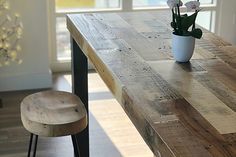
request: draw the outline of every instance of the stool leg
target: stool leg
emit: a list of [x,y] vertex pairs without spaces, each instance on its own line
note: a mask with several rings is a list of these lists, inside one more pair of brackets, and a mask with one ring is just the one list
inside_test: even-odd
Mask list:
[[75,135],[71,135],[72,140],[74,149],[74,153],[75,157],[80,157],[80,151],[79,153],[78,143],[77,139]]
[[[37,145],[38,138],[38,135],[34,135],[35,134],[31,133],[29,146],[28,151],[28,157],[32,156],[31,155],[31,150],[33,142],[34,142],[34,144],[33,157],[37,156],[36,155]],[[35,138],[33,137],[35,136]],[[35,141],[33,140],[35,139]]]
[[30,136],[30,141],[28,151],[28,157],[30,157],[32,144],[33,136],[32,132]]
[[37,156],[36,155],[37,145],[38,139],[38,135],[35,135],[35,139],[34,150],[33,157]]

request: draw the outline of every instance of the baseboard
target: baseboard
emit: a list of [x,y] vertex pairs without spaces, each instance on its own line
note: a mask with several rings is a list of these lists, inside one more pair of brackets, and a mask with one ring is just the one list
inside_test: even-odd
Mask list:
[[36,89],[47,88],[51,88],[52,86],[52,76],[51,71],[47,71],[49,72],[41,73],[29,73],[19,74],[15,74],[8,76],[0,76],[0,92],[11,91],[23,90]]

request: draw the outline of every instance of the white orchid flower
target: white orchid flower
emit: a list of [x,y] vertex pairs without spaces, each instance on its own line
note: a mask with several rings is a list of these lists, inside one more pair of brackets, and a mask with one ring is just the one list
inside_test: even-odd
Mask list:
[[182,6],[183,4],[184,3],[180,0],[168,0],[167,2],[168,6],[172,9],[173,8],[178,6],[176,5]]
[[200,7],[200,2],[198,1],[190,1],[186,3],[185,4],[185,5],[187,9],[187,11],[192,11],[192,10],[196,11],[200,10],[199,5]]

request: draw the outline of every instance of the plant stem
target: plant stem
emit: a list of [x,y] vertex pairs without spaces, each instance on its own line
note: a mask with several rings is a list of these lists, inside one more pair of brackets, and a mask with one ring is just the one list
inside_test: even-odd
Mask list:
[[192,32],[195,28],[195,23],[198,12],[197,10],[195,11],[196,15],[193,23],[192,30]]
[[180,35],[183,35],[182,30],[181,18],[179,6],[177,3],[177,9],[178,13],[177,17],[178,15],[178,27]]
[[[195,23],[197,15],[196,16],[194,20],[194,21],[192,28],[192,32],[195,28]],[[199,11],[195,10],[195,13],[198,14],[198,12]],[[198,0],[197,0],[198,2],[200,1]]]
[[[172,21],[175,25],[176,24],[175,17],[174,9],[172,7]],[[174,32],[176,32],[176,26],[174,26]]]

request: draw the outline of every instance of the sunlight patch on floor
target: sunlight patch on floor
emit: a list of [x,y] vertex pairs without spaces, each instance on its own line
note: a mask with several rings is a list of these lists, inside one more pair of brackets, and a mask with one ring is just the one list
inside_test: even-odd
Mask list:
[[[116,157],[153,157],[153,154],[140,135],[128,117],[125,113],[121,106],[111,94],[109,90],[105,84],[97,73],[89,73],[88,78],[89,97],[90,119],[90,156],[103,157],[109,156]],[[71,85],[71,75],[63,75],[64,79]]]
[[[152,153],[141,137],[138,132],[121,107],[115,99],[110,99],[112,100],[104,100],[94,101],[90,102],[90,111],[91,113],[99,124],[108,137],[109,139],[123,157],[153,157]],[[102,151],[108,151],[109,153],[109,150],[105,149]],[[100,136],[99,133],[97,136]],[[97,138],[99,137],[96,137],[94,140]],[[92,142],[93,138],[91,138]],[[90,127],[93,128],[93,126]]]

